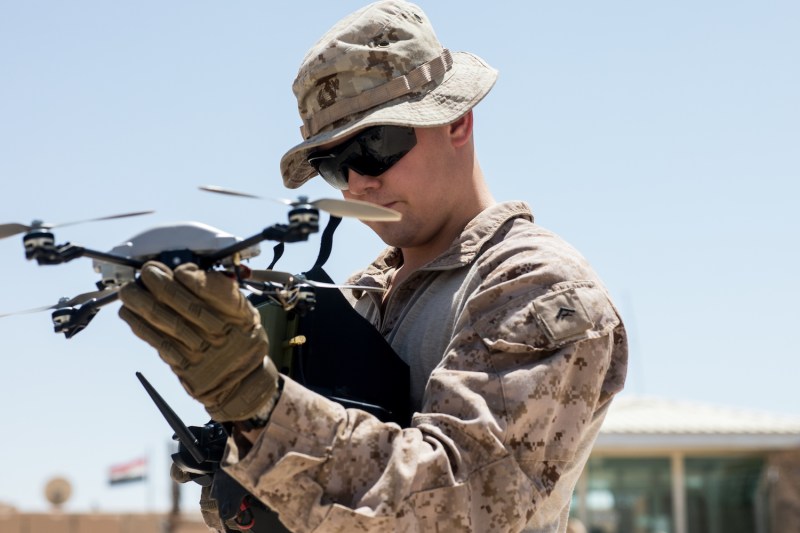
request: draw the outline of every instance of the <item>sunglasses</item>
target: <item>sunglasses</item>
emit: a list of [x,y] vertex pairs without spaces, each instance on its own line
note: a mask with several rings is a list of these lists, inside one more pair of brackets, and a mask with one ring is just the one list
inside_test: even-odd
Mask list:
[[339,190],[348,190],[348,170],[352,169],[362,175],[371,176],[379,176],[388,170],[413,148],[417,141],[414,128],[384,125],[368,128],[349,140],[330,149],[317,151],[310,154],[307,161],[330,185]]

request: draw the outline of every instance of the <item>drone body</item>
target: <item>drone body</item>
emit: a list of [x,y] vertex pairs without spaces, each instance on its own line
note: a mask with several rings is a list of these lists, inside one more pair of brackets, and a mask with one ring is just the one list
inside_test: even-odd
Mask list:
[[[93,269],[102,276],[96,291],[80,294],[70,299],[63,298],[53,305],[14,313],[0,314],[0,318],[14,314],[51,310],[54,330],[70,338],[85,328],[101,307],[117,300],[120,287],[136,278],[137,273],[148,260],[157,260],[173,268],[191,261],[206,270],[221,268],[234,274],[243,288],[264,296],[271,302],[287,311],[293,309],[303,312],[313,309],[315,303],[314,288],[354,288],[372,290],[364,287],[352,287],[316,282],[286,273],[270,270],[252,270],[240,264],[241,260],[259,256],[259,243],[265,240],[276,241],[280,244],[306,241],[310,234],[319,231],[319,210],[326,211],[335,217],[353,217],[365,220],[399,221],[400,214],[392,210],[364,202],[328,199],[311,201],[301,196],[297,201],[279,200],[290,207],[287,224],[274,224],[251,236],[243,239],[199,222],[187,222],[158,226],[140,233],[108,252],[102,252],[69,243],[57,244],[52,229],[73,224],[148,214],[153,211],[130,213],[61,224],[51,224],[36,220],[29,225],[18,223],[0,224],[0,239],[22,233],[26,258],[42,265],[56,265],[82,257],[93,258]],[[211,192],[254,198],[259,197],[213,186],[200,187]]]
[[[180,222],[182,223],[160,225],[140,233],[110,250],[109,254],[134,260],[143,263],[149,260],[158,260],[171,267],[187,262],[198,262],[198,258],[237,244],[242,239],[211,226],[197,222]],[[93,269],[101,275],[101,286],[106,287],[119,287],[126,283],[135,279],[136,271],[134,267],[110,262],[103,260],[93,259]],[[253,244],[239,251],[237,258],[230,256],[222,258],[218,264],[227,267],[233,265],[235,260],[256,257],[260,252],[260,245]]]

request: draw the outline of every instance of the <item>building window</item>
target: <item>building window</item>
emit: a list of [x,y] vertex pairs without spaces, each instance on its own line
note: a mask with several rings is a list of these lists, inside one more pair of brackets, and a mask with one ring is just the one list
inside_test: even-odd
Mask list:
[[[666,458],[606,458],[590,458],[587,467],[588,479],[586,488],[584,516],[586,521],[587,530],[591,533],[673,533],[672,508],[672,496],[670,480],[670,460]],[[574,505],[573,514],[579,515]]]
[[687,524],[689,533],[751,533],[757,530],[756,512],[758,483],[763,467],[763,460],[756,458],[697,458],[685,457],[685,466],[687,505]]

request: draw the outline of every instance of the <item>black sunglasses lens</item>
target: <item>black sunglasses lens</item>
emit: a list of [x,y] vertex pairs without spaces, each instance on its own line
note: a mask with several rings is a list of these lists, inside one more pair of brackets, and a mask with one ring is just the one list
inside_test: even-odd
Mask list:
[[377,176],[382,174],[388,170],[411,150],[416,144],[416,136],[413,128],[393,126],[382,126],[366,130],[360,141],[360,145],[362,149],[360,154],[354,154],[348,162],[349,166],[364,175]]
[[351,140],[328,151],[312,153],[307,160],[327,182],[339,190],[346,190],[348,186],[347,170],[351,168],[362,175],[378,176],[384,173],[411,150],[416,144],[416,136],[413,128],[394,126],[377,126],[365,130]]
[[337,157],[333,155],[316,156],[312,154],[308,160],[309,164],[322,176],[325,181],[338,190],[347,190],[348,186],[347,179],[347,169],[342,167]]
[[346,161],[346,166],[365,176],[378,176],[382,174],[392,166],[390,165],[386,165],[385,160],[369,156],[360,156],[353,156]]

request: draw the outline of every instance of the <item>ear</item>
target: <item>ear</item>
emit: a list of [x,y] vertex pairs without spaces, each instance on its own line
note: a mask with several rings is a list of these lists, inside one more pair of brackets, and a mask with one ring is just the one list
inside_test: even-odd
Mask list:
[[472,138],[473,124],[473,113],[471,109],[468,113],[449,125],[449,134],[452,145],[457,148],[466,144]]

